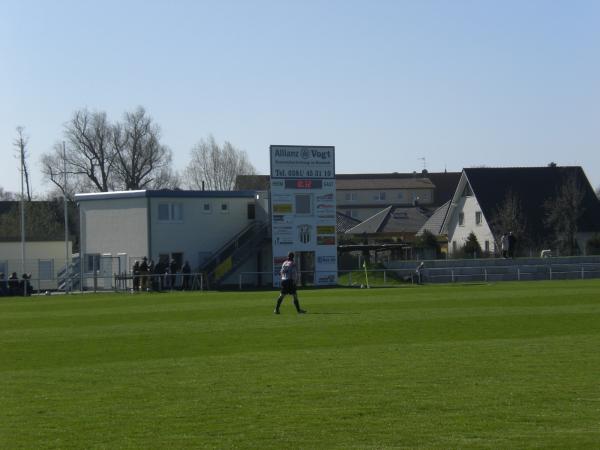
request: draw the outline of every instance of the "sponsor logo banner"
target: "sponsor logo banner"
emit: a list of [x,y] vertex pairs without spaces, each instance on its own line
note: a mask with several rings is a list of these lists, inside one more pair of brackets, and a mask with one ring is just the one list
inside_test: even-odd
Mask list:
[[318,202],[332,202],[334,199],[334,194],[332,193],[327,193],[329,194],[320,195],[316,197]]
[[274,242],[278,245],[293,245],[293,226],[288,226],[274,225],[273,230],[273,238]]
[[334,284],[336,280],[336,275],[334,274],[330,274],[326,275],[319,275],[317,280],[319,285],[320,284]]
[[299,241],[303,244],[308,244],[311,240],[311,225],[307,224],[302,224],[297,226],[298,232],[298,237]]
[[316,230],[317,235],[328,234],[334,234],[335,232],[335,226],[331,225],[318,225],[317,228],[317,232]]
[[289,195],[273,195],[272,199],[273,203],[289,203],[292,201],[292,197]]
[[317,211],[331,211],[335,209],[335,205],[334,205],[330,203],[319,203],[321,204],[317,204]]
[[292,213],[292,204],[288,203],[284,203],[280,204],[273,204],[273,213],[284,214],[288,213],[286,214]]
[[317,259],[318,264],[323,265],[337,265],[337,260],[336,256],[318,256]]
[[317,245],[335,245],[335,236],[317,236]]

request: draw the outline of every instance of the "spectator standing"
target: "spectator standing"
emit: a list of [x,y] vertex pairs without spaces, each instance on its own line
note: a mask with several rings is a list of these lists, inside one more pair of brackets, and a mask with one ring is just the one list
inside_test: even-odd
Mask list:
[[513,235],[512,231],[510,231],[507,238],[508,242],[508,255],[510,258],[514,258],[516,248],[516,244],[517,238]]
[[415,280],[417,284],[422,284],[424,276],[423,275],[423,271],[425,266],[423,261],[416,267],[415,272]]
[[136,261],[133,266],[132,273],[133,271],[133,289],[137,291],[139,289],[139,285],[140,279],[139,281],[140,275],[140,265],[139,261]]
[[173,289],[175,288],[176,279],[176,275],[179,269],[177,263],[174,259],[171,259],[170,266],[169,264],[170,282],[170,288]]
[[506,259],[508,256],[508,239],[506,233],[503,233],[500,240],[500,244],[502,257]]
[[190,285],[190,279],[191,269],[189,265],[189,262],[186,260],[182,268],[182,289],[184,290],[188,290]]
[[19,291],[20,291],[19,295],[30,296],[32,293],[32,287],[29,281],[31,277],[31,274],[24,273],[20,282],[19,283]]
[[147,257],[144,256],[141,264],[140,265],[140,288],[142,291],[146,291],[148,287],[148,281],[149,269]]
[[16,272],[14,272],[9,276],[8,281],[8,287],[9,295],[12,296],[18,295],[19,291],[19,280]]
[[160,258],[158,262],[154,267],[154,278],[157,285],[155,289],[156,291],[160,291],[162,290],[164,285],[164,281],[163,277],[165,272],[165,265],[164,263]]
[[157,283],[155,275],[155,266],[153,260],[149,260],[148,265],[148,269],[149,285],[151,290],[156,291],[157,289]]
[[8,287],[7,283],[5,279],[5,274],[2,272],[0,272],[0,296],[7,296],[8,294]]

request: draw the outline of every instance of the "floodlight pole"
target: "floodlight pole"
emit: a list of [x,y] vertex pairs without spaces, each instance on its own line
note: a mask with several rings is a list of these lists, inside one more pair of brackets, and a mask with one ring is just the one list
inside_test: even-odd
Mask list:
[[65,292],[68,293],[69,291],[70,274],[69,273],[69,256],[68,235],[69,231],[68,224],[68,216],[67,193],[67,182],[66,159],[66,150],[65,143],[63,140],[63,189],[64,211],[65,237]]
[[25,207],[24,200],[25,202],[24,186],[24,178],[25,162],[24,147],[22,144],[20,149],[21,169],[21,203],[20,207],[21,211],[21,260],[21,265],[22,273],[25,274],[26,272],[25,261],[26,257],[25,234]]

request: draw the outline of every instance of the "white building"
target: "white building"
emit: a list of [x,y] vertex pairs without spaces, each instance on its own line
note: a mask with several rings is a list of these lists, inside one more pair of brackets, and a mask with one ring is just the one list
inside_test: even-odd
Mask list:
[[[156,262],[175,260],[179,267],[188,260],[193,272],[199,270],[209,259],[241,233],[257,224],[267,222],[267,200],[260,198],[256,191],[191,191],[169,190],[140,190],[135,191],[97,193],[75,195],[80,208],[82,271],[87,274],[97,270],[107,277],[114,273],[129,272],[134,262],[145,256]],[[223,274],[234,267],[230,263]]]

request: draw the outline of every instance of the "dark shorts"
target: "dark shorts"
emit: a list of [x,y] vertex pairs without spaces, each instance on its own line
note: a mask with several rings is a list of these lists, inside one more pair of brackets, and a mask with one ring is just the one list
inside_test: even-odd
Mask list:
[[281,293],[285,295],[285,294],[289,294],[293,295],[296,294],[296,284],[293,280],[287,279],[289,280],[282,280],[281,285]]

